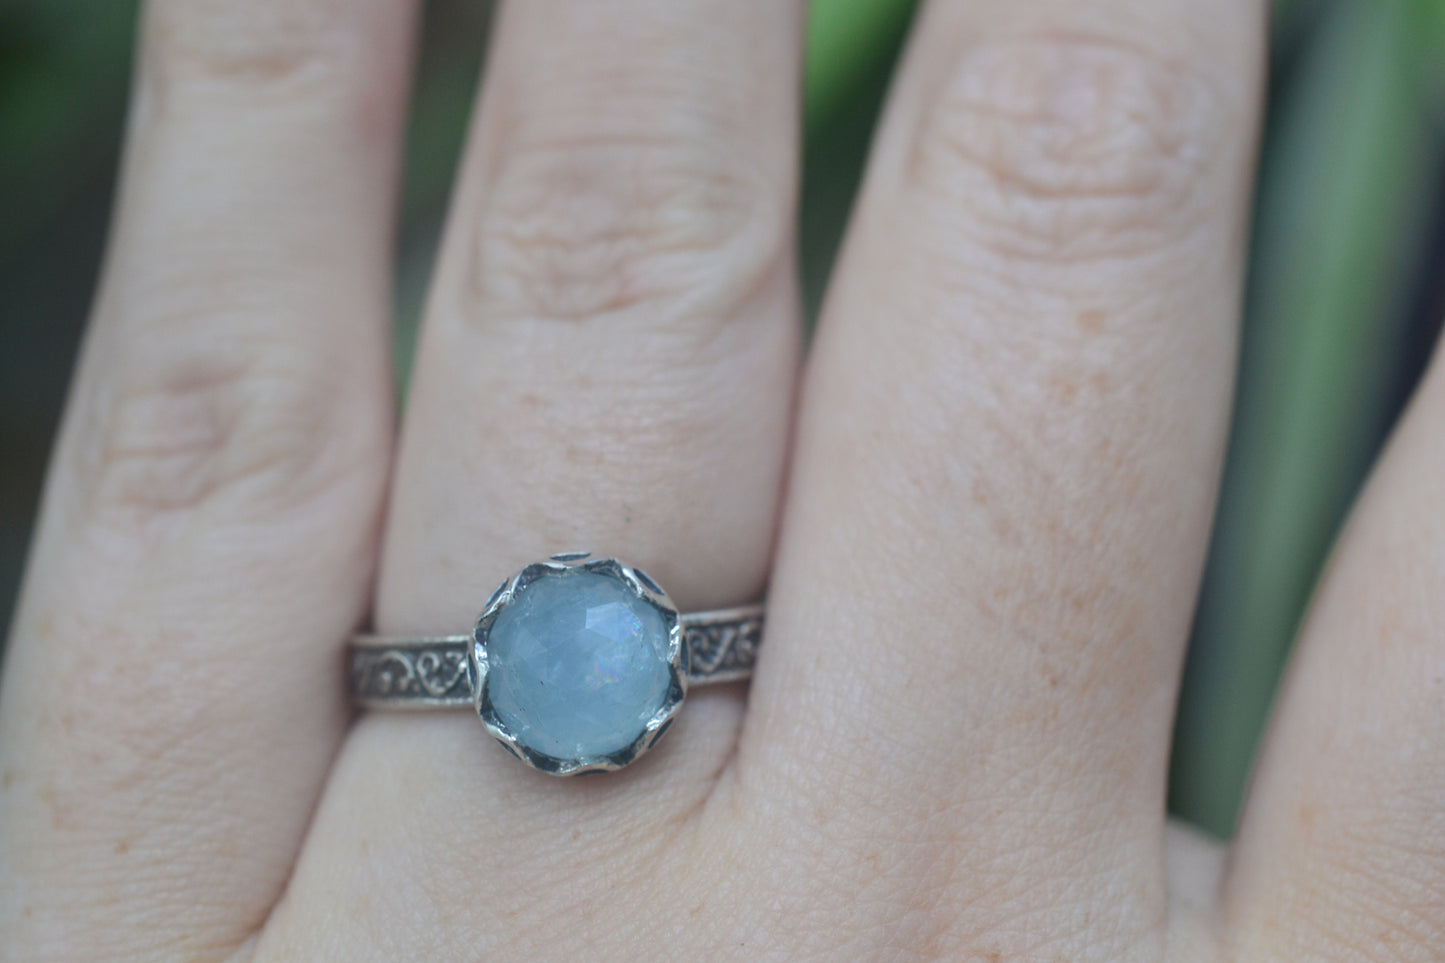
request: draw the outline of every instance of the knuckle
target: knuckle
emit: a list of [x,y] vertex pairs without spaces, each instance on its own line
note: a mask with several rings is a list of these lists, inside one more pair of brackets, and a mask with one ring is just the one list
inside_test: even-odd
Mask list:
[[247,358],[240,352],[219,353],[203,350],[187,356],[183,349],[137,376],[121,374],[98,387],[90,400],[79,468],[93,513],[128,526],[145,526],[222,503],[237,513],[272,513],[334,493],[376,454],[364,407],[356,404],[356,393],[309,365],[284,362],[263,350]]
[[1210,145],[1217,142],[1226,125],[1220,95],[1186,55],[1172,54],[1163,46],[1073,34],[1042,33],[999,41],[966,55],[927,107],[908,161],[908,180],[927,197],[954,200],[967,207],[965,223],[982,245],[1010,258],[1095,259],[1143,253],[1186,228],[1202,209],[1201,175]]
[[240,4],[217,0],[157,0],[148,13],[145,35],[148,92],[159,94],[162,102],[172,103],[180,90],[200,86],[212,89],[218,85],[241,87],[249,98],[264,90],[275,90],[277,97],[288,97],[298,89],[322,84],[350,60],[347,25],[356,4],[347,0],[306,0],[298,3],[273,0]]
[[1395,806],[1379,807],[1377,798],[1351,799],[1334,813],[1319,814],[1319,806],[1309,807],[1312,822],[1323,822],[1329,833],[1314,832],[1318,856],[1323,856],[1326,869],[1314,877],[1332,884],[1314,891],[1314,899],[1304,907],[1311,926],[1361,950],[1361,959],[1391,958],[1385,952],[1392,946],[1445,946],[1445,921],[1440,912],[1445,905],[1445,879],[1439,869],[1445,862],[1445,839],[1420,831],[1436,810],[1441,779],[1431,773],[1414,785],[1399,787]]
[[1399,955],[1399,947],[1437,947],[1445,945],[1445,928],[1440,919],[1441,892],[1437,874],[1421,879],[1400,876],[1393,867],[1377,867],[1373,877],[1355,868],[1330,878],[1330,887],[1310,886],[1312,899],[1293,926],[1284,934],[1272,934],[1274,942],[1283,942],[1290,958],[1307,959],[1310,951],[1325,945],[1344,955],[1335,958],[1369,961],[1389,961],[1412,958]]
[[515,147],[500,159],[478,216],[469,295],[489,321],[499,318],[581,320],[618,315],[721,317],[764,282],[781,262],[788,234],[786,205],[764,173],[700,142],[597,137],[579,142]]

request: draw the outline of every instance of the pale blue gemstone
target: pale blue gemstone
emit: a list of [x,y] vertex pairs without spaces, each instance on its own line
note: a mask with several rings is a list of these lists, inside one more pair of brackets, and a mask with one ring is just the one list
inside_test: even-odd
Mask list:
[[667,701],[671,684],[668,627],[661,613],[612,576],[595,572],[571,571],[541,577],[524,587],[498,615],[486,638],[487,692],[496,716],[522,745],[555,758],[568,759],[610,755],[631,745]]

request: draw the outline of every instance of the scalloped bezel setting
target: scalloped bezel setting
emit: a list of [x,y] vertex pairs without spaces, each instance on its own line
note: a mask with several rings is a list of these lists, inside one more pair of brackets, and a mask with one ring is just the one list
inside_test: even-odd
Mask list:
[[[664,591],[645,573],[610,558],[590,559],[583,553],[570,553],[529,565],[497,587],[474,626],[468,662],[477,713],[490,733],[510,753],[533,768],[556,776],[615,770],[632,763],[654,745],[672,721],[685,698],[688,684],[687,648],[678,611]],[[559,757],[527,743],[525,734],[508,725],[493,703],[489,683],[488,638],[499,616],[525,596],[529,588],[541,580],[573,577],[582,573],[603,576],[623,587],[626,593],[657,612],[666,633],[667,689],[661,702],[639,727],[635,737],[624,747],[608,754]]]

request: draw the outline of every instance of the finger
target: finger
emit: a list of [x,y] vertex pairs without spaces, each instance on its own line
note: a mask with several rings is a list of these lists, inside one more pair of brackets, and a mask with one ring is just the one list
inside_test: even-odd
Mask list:
[[1445,363],[1438,358],[1349,523],[1301,639],[1233,851],[1224,917],[1242,958],[1435,960],[1445,956],[1445,747],[1441,721],[1445,714],[1445,492]]
[[264,919],[284,881],[347,716],[336,679],[338,647],[365,607],[391,431],[386,346],[391,199],[408,60],[410,5],[379,0],[229,3],[206,0],[156,0],[146,10],[128,150],[110,257],[58,446],[5,676],[0,814],[0,925],[17,959],[207,959],[231,954]]
[[[825,898],[841,918],[853,907],[857,933],[887,934],[899,906],[912,906],[941,957],[1030,958],[1043,945],[1066,956],[1124,959],[1164,941],[1164,775],[1175,682],[1201,565],[1227,412],[1263,23],[1262,4],[1249,0],[1207,5],[1172,0],[1000,1],[927,7],[886,119],[810,362],[786,522],[772,591],[769,629],[736,768],[746,801],[770,819],[756,828],[777,864],[856,867],[832,878]],[[786,819],[764,799],[787,797]]]
[[[746,602],[759,596],[766,575],[783,463],[797,336],[792,240],[800,4],[765,1],[528,3],[502,7],[484,93],[431,298],[411,395],[380,580],[376,621],[384,632],[458,631],[470,626],[496,583],[526,563],[569,548],[624,558],[655,575],[684,610]],[[601,865],[598,841],[631,837],[633,828],[697,806],[729,751],[740,706],[738,692],[697,692],[659,749],[628,771],[600,780],[560,781],[520,767],[486,737],[473,713],[413,718],[368,716],[347,744],[289,901],[275,953],[305,957],[338,934],[309,929],[305,916],[325,900],[388,908],[344,934],[345,953],[386,954],[390,939],[416,939],[425,923],[415,906],[466,908],[466,922],[442,935],[476,952],[476,935],[556,934],[555,922],[529,892],[612,887],[623,864]],[[490,897],[479,907],[468,899],[482,864]],[[416,832],[388,832],[399,821]]]

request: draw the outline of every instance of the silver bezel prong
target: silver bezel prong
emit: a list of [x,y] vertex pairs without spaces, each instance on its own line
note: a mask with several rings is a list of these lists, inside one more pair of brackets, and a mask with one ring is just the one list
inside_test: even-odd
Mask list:
[[550,560],[565,563],[574,563],[583,561],[590,557],[591,553],[587,551],[575,551],[569,552],[556,553],[550,556]]

